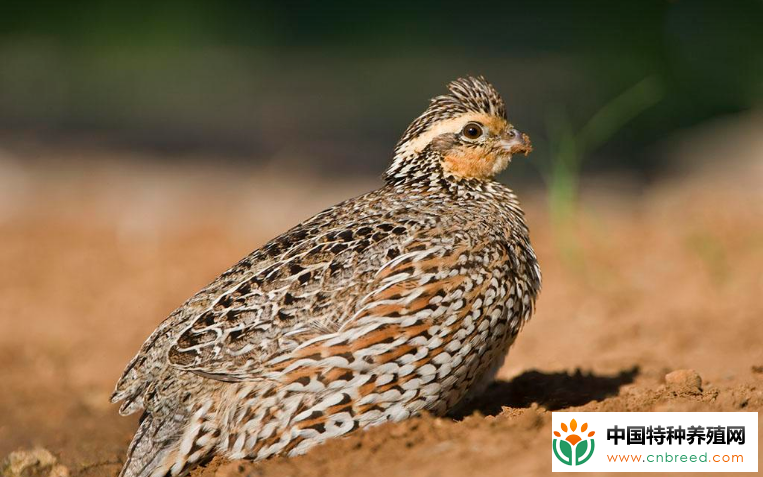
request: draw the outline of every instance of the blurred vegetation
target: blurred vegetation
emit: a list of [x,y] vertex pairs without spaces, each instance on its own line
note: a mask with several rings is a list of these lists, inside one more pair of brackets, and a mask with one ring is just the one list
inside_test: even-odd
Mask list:
[[[426,99],[443,91],[445,82],[465,74],[484,74],[499,88],[508,103],[510,119],[533,138],[537,158],[569,155],[554,167],[575,169],[573,176],[559,168],[555,176],[560,195],[580,171],[596,168],[627,168],[647,176],[660,169],[654,146],[674,131],[723,115],[737,113],[759,106],[763,97],[763,1],[676,0],[587,1],[539,0],[464,2],[199,2],[175,1],[151,2],[43,2],[6,0],[0,4],[0,138],[26,133],[50,141],[99,140],[113,146],[142,147],[170,152],[169,158],[209,151],[258,161],[297,165],[329,173],[379,173],[388,160],[393,145],[409,121],[425,107]],[[595,118],[614,118],[600,108],[645,77],[659,85],[662,100],[622,124],[605,124]],[[547,129],[548,117],[564,110],[563,133]],[[523,161],[515,161],[511,174],[537,174]],[[580,131],[570,127],[594,119]],[[574,155],[564,151],[573,142]]]
[[570,265],[577,266],[581,264],[582,258],[574,232],[574,219],[577,211],[579,179],[584,158],[589,157],[605,144],[639,115],[659,102],[663,96],[662,85],[653,77],[649,77],[636,84],[612,100],[595,113],[579,130],[575,129],[566,113],[560,112],[549,118],[549,138],[551,153],[547,162],[541,164],[547,182],[550,214],[558,247],[562,253],[562,258]]

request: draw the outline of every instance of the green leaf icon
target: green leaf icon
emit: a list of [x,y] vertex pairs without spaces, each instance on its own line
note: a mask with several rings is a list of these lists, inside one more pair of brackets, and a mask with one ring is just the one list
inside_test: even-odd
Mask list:
[[566,457],[568,465],[572,465],[573,459],[573,449],[570,443],[566,441],[562,440],[560,444],[561,453]]

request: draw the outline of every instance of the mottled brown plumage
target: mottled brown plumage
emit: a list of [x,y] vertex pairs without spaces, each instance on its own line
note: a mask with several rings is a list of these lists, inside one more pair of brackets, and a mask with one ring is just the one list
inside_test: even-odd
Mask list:
[[524,323],[531,317],[540,284],[540,272],[518,201],[512,191],[492,179],[516,153],[531,151],[528,138],[509,125],[503,101],[484,78],[465,78],[449,84],[450,94],[434,98],[426,111],[410,125],[397,145],[382,188],[339,204],[305,221],[250,254],[181,306],[156,329],[126,369],[111,400],[122,401],[121,414],[145,410],[121,475],[127,477],[177,475],[216,453],[231,458],[261,459],[278,454],[297,454],[324,440],[387,421],[404,419],[423,410],[443,415],[491,380]]

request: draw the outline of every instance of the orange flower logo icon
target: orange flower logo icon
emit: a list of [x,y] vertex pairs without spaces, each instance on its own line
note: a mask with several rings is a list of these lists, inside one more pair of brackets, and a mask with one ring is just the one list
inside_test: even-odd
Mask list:
[[578,424],[576,420],[572,419],[569,424],[561,423],[561,429],[566,436],[562,439],[562,433],[554,429],[553,433],[555,437],[552,441],[552,445],[554,454],[558,460],[567,465],[573,466],[580,465],[588,461],[593,454],[594,448],[594,441],[593,437],[596,431],[588,431],[588,423],[583,423],[578,432]]

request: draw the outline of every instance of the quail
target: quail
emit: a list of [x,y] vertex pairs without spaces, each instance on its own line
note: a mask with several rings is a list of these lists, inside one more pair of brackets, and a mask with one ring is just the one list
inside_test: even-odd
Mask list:
[[514,154],[531,152],[530,140],[508,121],[504,101],[483,77],[465,77],[448,84],[449,93],[433,98],[425,111],[411,123],[396,146],[381,188],[331,207],[287,231],[245,257],[178,308],[158,326],[126,368],[113,393],[112,402],[122,401],[120,414],[144,413],[130,446],[120,477],[157,477],[181,475],[214,456],[258,460],[277,455],[297,455],[326,440],[389,421],[400,421],[423,411],[444,416],[491,382],[523,325],[532,317],[542,277],[521,207],[513,191],[493,178],[507,166]]

